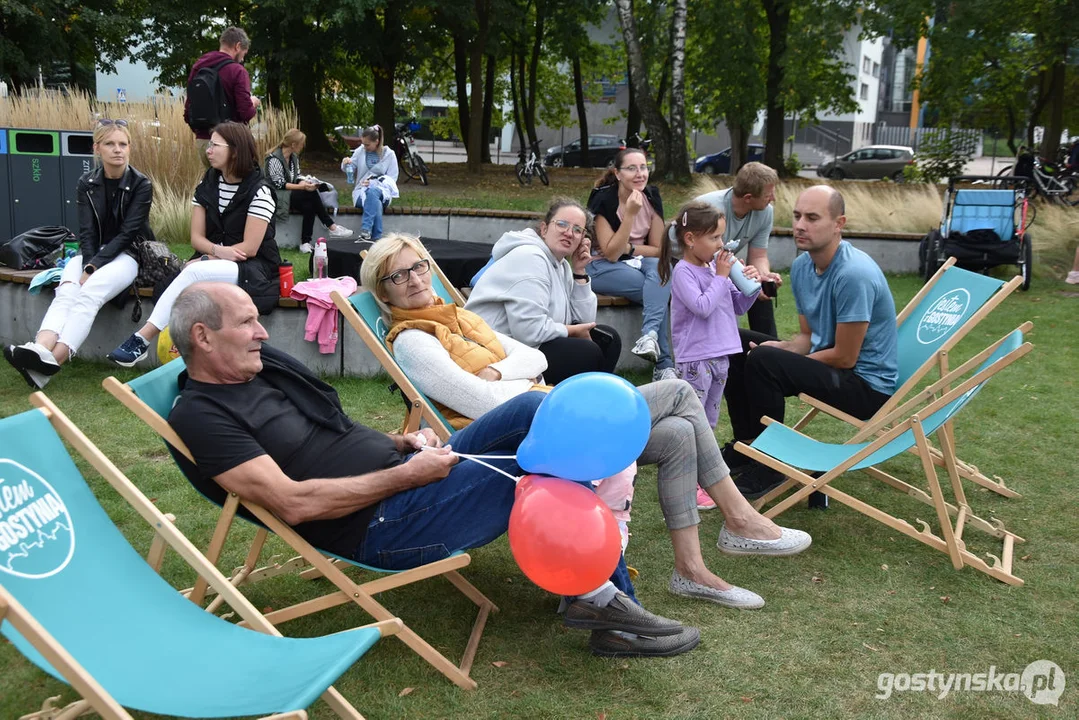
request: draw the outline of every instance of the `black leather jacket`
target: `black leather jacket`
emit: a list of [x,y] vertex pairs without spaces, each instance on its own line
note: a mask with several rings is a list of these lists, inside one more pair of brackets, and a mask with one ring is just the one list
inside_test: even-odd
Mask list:
[[119,184],[117,200],[113,209],[119,230],[116,235],[107,241],[102,237],[102,218],[107,209],[104,184],[103,168],[98,167],[86,173],[79,179],[76,192],[79,222],[78,241],[84,264],[100,268],[122,253],[138,258],[132,244],[137,236],[153,241],[154,236],[149,224],[149,215],[152,199],[152,183],[147,177],[129,165]]

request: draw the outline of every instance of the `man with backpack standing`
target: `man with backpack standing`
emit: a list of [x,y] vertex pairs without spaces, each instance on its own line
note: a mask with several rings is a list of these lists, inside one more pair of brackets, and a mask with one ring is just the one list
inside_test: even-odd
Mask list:
[[255,115],[261,100],[251,95],[251,83],[249,74],[241,64],[250,47],[250,41],[244,29],[229,26],[222,34],[219,43],[219,50],[206,53],[197,60],[189,74],[185,104],[184,118],[195,134],[197,144],[203,164],[209,168],[209,161],[206,154],[212,130],[219,123],[231,120],[247,124]]

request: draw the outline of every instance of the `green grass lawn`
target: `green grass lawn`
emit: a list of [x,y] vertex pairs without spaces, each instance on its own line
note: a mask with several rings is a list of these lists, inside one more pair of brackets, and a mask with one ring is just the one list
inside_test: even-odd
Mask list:
[[[715,572],[766,597],[765,609],[740,612],[667,594],[673,554],[656,499],[655,469],[644,467],[639,477],[627,560],[642,572],[636,587],[646,608],[702,628],[702,645],[692,653],[666,660],[607,660],[588,654],[586,633],[563,629],[555,613],[557,599],[529,583],[515,566],[504,538],[475,552],[465,575],[502,609],[489,622],[473,671],[479,690],[461,692],[392,637],[380,643],[335,685],[367,718],[956,718],[1079,717],[1076,568],[1079,503],[1074,471],[1077,386],[1076,321],[1079,297],[1061,282],[1038,281],[1030,293],[1015,293],[957,347],[953,366],[1026,320],[1034,321],[1034,352],[1004,372],[956,419],[960,457],[1005,480],[1023,496],[1012,500],[967,487],[974,512],[998,518],[1028,542],[1016,546],[1015,573],[1027,581],[1024,587],[1012,588],[969,568],[956,572],[946,557],[840,505],[824,513],[797,506],[780,519],[815,536],[811,550],[790,559],[732,558],[714,549],[722,518],[715,512],[703,514],[700,530],[706,560]],[[216,513],[180,476],[160,442],[99,387],[112,368],[76,360],[47,389],[61,408],[200,546],[207,545]],[[875,699],[879,673],[1011,673],[1041,658],[1058,663],[1070,681],[1058,707],[1033,705],[1019,692],[955,692],[942,699],[928,693],[897,692],[887,700]],[[382,595],[383,603],[450,658],[458,658],[470,627],[473,607],[442,579]],[[75,696],[2,643],[0,647],[0,718],[33,712],[47,695]],[[385,390],[386,380],[334,379],[346,408],[358,421],[389,431],[401,420],[401,402]],[[838,486],[909,521],[932,519],[932,510],[856,474],[839,480]],[[274,608],[327,591],[326,582],[279,578],[247,590],[257,608]],[[359,609],[343,607],[281,626],[286,634],[309,637],[369,622]],[[101,480],[82,466],[107,510],[139,549],[146,549],[151,535]],[[13,370],[0,370],[0,416],[27,410],[27,388]],[[889,277],[899,307],[921,286],[913,276]],[[794,305],[786,291],[777,312],[782,331],[789,334],[795,326]],[[917,478],[917,461],[912,455],[887,464],[900,478]],[[239,564],[250,527],[235,533],[225,568]],[[172,554],[163,573],[180,588],[192,581]],[[971,528],[965,536],[973,552],[1000,551]],[[842,438],[838,425],[810,426],[819,437]],[[333,717],[326,706],[317,701],[312,717]],[[721,416],[717,437],[729,439],[727,419]],[[154,663],[150,653],[130,662]],[[124,602],[122,585],[116,587],[117,602]],[[798,417],[792,400],[787,420]],[[137,373],[116,372],[125,381]]]

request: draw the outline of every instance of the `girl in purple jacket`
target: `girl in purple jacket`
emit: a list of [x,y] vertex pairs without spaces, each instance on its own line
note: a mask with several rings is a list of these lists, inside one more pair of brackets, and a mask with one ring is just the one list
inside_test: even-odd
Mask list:
[[[722,247],[725,222],[724,214],[708,202],[692,201],[681,207],[672,223],[684,256],[672,271],[671,329],[677,376],[693,386],[702,404],[709,424],[715,429],[728,373],[730,355],[741,353],[737,316],[745,313],[754,302],[759,290],[748,297],[739,291],[729,277],[735,257]],[[715,506],[710,497],[698,487],[698,509],[709,509]]]

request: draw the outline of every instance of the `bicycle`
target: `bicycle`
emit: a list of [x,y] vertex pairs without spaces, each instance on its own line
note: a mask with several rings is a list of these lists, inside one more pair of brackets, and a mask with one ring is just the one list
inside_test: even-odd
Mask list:
[[1027,186],[1027,196],[1030,200],[1040,194],[1050,201],[1055,201],[1061,204],[1073,206],[1079,205],[1079,180],[1073,171],[1051,163],[1046,163],[1035,153],[1028,150],[1025,146],[1021,146],[1014,165],[1006,166],[996,174],[998,178],[1013,176],[1024,177],[1030,180]]
[[527,154],[523,147],[519,152],[519,159],[515,166],[515,173],[518,180],[521,185],[531,185],[533,175],[537,175],[545,186],[549,185],[549,178],[539,157],[539,142],[534,142]]
[[412,130],[420,126],[415,123],[404,124],[400,123],[395,126],[395,134],[392,146],[397,156],[400,169],[404,173],[406,183],[415,178],[419,178],[423,185],[428,185],[428,168],[421,156],[411,148],[415,141]]

